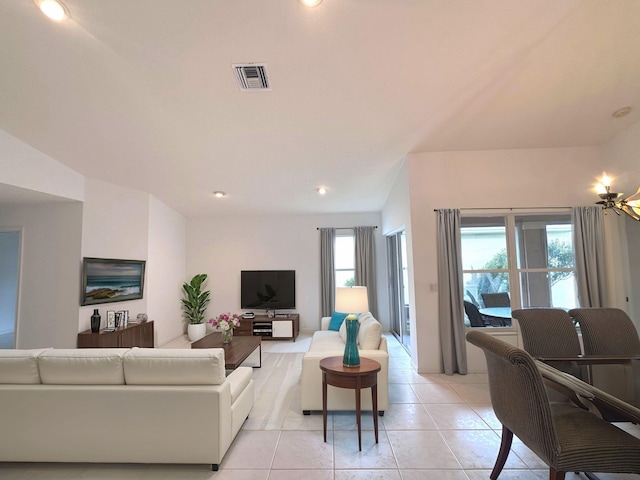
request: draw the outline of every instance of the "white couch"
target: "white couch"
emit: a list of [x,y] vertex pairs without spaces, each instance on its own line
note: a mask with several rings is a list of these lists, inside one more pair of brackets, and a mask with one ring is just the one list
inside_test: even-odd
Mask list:
[[215,471],[254,405],[254,385],[251,368],[241,367],[226,376],[223,349],[70,349],[0,350],[0,461],[9,462],[182,463],[207,463]]
[[[323,317],[321,321],[321,330],[314,332],[309,350],[303,355],[301,378],[301,407],[304,414],[308,414],[312,411],[322,410],[322,373],[319,367],[320,360],[327,357],[336,356],[343,356],[346,336],[344,322],[340,331],[328,330],[331,317]],[[378,361],[381,365],[381,370],[378,374],[377,379],[378,409],[381,416],[388,407],[388,354],[386,338],[382,334],[382,326],[369,312],[359,315],[358,343],[360,356]],[[355,395],[353,390],[329,386],[327,393],[327,410],[332,411],[348,410],[355,411]],[[372,410],[370,389],[363,389],[361,393],[361,409],[366,410]]]

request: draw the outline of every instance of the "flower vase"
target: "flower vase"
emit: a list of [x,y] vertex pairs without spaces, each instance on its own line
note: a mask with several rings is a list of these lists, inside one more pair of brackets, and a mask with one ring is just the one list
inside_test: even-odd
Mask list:
[[357,332],[359,323],[355,315],[351,314],[345,318],[344,322],[345,322],[347,336],[343,359],[343,365],[347,367],[356,367],[360,365],[360,359],[357,344]]
[[224,344],[231,343],[231,342],[233,338],[233,329],[229,329],[227,330],[223,330],[222,333],[222,340]]

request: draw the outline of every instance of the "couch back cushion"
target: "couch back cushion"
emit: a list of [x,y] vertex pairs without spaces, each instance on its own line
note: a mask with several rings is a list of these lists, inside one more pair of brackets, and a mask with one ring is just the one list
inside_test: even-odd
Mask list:
[[126,384],[135,385],[217,385],[225,382],[225,373],[224,350],[220,348],[204,349],[169,349],[133,348],[124,357],[124,371]]
[[42,352],[38,358],[38,363],[42,384],[74,385],[78,384],[95,385],[113,385],[124,384],[123,355],[130,349],[89,349],[52,349]]
[[45,349],[23,350],[18,350],[10,349],[6,350],[2,349],[0,352],[0,384],[40,384],[41,382],[38,365],[38,356],[45,351]]
[[382,334],[382,329],[381,325],[368,311],[359,315],[358,319],[359,323],[358,338],[358,342],[360,349],[367,350],[377,350],[379,347]]

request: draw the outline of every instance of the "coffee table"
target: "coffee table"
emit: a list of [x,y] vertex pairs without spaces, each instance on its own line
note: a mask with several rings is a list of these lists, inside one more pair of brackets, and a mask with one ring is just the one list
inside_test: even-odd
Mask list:
[[225,352],[225,365],[226,369],[234,370],[238,367],[257,349],[259,350],[259,364],[253,368],[261,368],[261,336],[235,336],[231,342],[226,344],[222,343],[222,333],[214,332],[191,344],[191,348],[223,348]]

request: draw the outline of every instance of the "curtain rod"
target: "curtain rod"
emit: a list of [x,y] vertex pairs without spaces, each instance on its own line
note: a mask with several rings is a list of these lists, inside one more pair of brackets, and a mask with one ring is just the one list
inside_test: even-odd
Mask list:
[[[570,209],[574,207],[566,206],[553,206],[551,207],[493,207],[483,208],[479,207],[463,208],[459,208],[459,210],[471,211],[476,210],[507,210],[511,211],[518,210],[538,210],[561,209]],[[435,212],[442,209],[434,209],[433,211]]]
[[[337,230],[347,230],[347,229],[351,230],[357,227],[338,227],[334,229]],[[319,230],[322,228],[332,228],[330,227],[317,227],[316,231],[317,230]],[[379,227],[377,226],[376,226],[371,227],[376,229]]]

